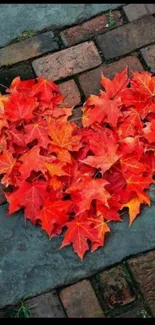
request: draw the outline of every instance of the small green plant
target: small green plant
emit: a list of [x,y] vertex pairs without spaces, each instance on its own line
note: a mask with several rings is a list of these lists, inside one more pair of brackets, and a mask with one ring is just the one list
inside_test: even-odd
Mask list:
[[26,298],[21,299],[14,307],[9,308],[8,313],[8,317],[11,318],[30,318],[30,309],[34,307],[35,306],[33,306],[29,308],[26,306],[25,301]]
[[32,37],[36,35],[37,34],[33,31],[31,30],[27,30],[23,32],[22,31],[21,35],[16,38],[17,41],[19,41]]
[[109,10],[108,15],[108,27],[111,27],[115,25],[114,15],[113,14],[111,10]]
[[137,316],[144,318],[151,318],[151,317],[146,310],[142,310],[137,312]]

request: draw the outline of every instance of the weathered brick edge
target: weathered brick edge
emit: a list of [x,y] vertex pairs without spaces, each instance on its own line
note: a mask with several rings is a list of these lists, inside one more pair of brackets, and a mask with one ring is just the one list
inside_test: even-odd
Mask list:
[[[101,272],[88,279],[85,279],[69,286],[57,290],[53,290],[35,297],[26,300],[24,304],[26,308],[30,311],[30,318],[67,318],[121,318],[151,318],[155,316],[155,279],[154,275],[155,271],[155,251],[152,251],[141,256],[128,259],[123,263]],[[10,316],[11,310],[18,306],[10,306],[0,311],[0,318],[5,318]]]

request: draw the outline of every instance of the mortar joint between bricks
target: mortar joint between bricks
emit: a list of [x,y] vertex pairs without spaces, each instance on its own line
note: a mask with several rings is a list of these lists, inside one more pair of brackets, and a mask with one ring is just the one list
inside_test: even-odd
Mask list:
[[136,290],[137,295],[141,298],[142,301],[145,308],[151,316],[152,318],[153,316],[151,310],[148,303],[144,297],[143,292],[142,292],[138,283],[136,280],[136,279],[133,274],[131,269],[128,263],[127,262],[129,261],[126,261],[126,269],[128,270],[128,274],[129,273],[133,283],[134,283],[134,286]]

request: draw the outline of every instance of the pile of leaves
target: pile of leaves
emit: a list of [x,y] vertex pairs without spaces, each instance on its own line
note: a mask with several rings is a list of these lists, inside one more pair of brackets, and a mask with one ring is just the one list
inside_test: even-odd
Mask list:
[[104,244],[105,236],[110,230],[109,221],[122,221],[121,215],[125,208],[129,208],[129,221],[130,225],[139,213],[141,204],[150,204],[150,198],[146,191],[152,182],[155,169],[155,79],[149,72],[138,73],[134,72],[130,80],[126,68],[111,80],[102,75],[101,84],[103,88],[98,95],[91,95],[83,105],[82,127],[81,128],[71,119],[72,113],[72,108],[60,108],[63,98],[57,85],[41,77],[34,80],[21,81],[19,77],[15,78],[7,90],[5,95],[0,95],[0,166],[1,182],[6,188],[5,195],[9,205],[9,216],[23,207],[25,218],[30,220],[34,224],[38,224],[46,231],[50,238],[60,234],[64,231],[64,237],[61,247],[72,244],[75,251],[82,260],[86,251],[90,248],[92,252]]

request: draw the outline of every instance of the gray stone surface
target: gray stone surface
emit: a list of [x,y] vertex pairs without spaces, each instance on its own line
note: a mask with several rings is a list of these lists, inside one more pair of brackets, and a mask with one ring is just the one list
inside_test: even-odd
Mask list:
[[23,32],[27,30],[39,31],[45,28],[50,27],[53,29],[61,28],[67,26],[83,21],[92,17],[99,13],[101,13],[110,9],[114,9],[124,4],[0,4],[0,47],[4,46],[17,37]]
[[[19,299],[26,296],[31,297],[57,287],[73,283],[79,280],[87,277],[103,269],[116,263],[120,262],[125,258],[155,248],[155,206],[153,203],[150,208],[146,207],[143,208],[141,216],[137,218],[132,226],[128,228],[128,218],[124,216],[124,222],[111,224],[111,232],[107,238],[105,247],[102,248],[93,253],[88,253],[85,257],[83,263],[73,252],[71,247],[69,246],[59,250],[62,238],[58,236],[50,241],[47,236],[43,231],[27,222],[25,227],[22,211],[13,216],[6,217],[7,209],[7,205],[0,206],[0,299],[0,309],[6,305],[17,303]],[[155,202],[155,191],[152,189],[151,196]]]

